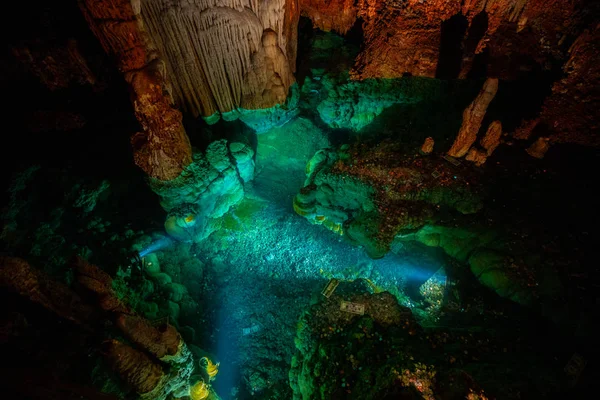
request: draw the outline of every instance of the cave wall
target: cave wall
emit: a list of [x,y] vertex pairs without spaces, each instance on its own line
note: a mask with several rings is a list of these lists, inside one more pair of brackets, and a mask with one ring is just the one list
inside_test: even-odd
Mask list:
[[360,51],[350,72],[351,79],[362,80],[373,78],[396,78],[407,75],[448,79],[478,79],[493,77],[505,82],[543,81],[542,86],[531,90],[547,90],[548,94],[540,93],[543,102],[535,112],[537,117],[524,119],[512,134],[515,139],[540,140],[545,150],[553,143],[572,143],[596,146],[600,141],[597,131],[598,86],[600,75],[598,68],[598,4],[592,1],[532,0],[357,0],[300,0],[301,15],[308,17],[316,28],[345,34],[358,25],[362,28],[363,38]]
[[[564,76],[553,85],[551,95],[545,99],[539,119],[545,127],[544,131],[552,130],[551,142],[556,143],[574,143],[582,145],[595,146],[600,146],[600,137],[598,133],[598,105],[600,82],[600,65],[597,60],[600,53],[600,24],[583,32],[569,50],[569,58],[563,67]],[[533,121],[535,125],[537,121]]]
[[562,55],[564,51],[561,46],[578,21],[576,12],[583,1],[566,2],[561,0],[433,0],[429,1],[415,0],[400,1],[394,0],[361,0],[354,2],[343,0],[300,0],[302,15],[309,17],[317,28],[335,31],[343,34],[349,31],[359,18],[363,25],[364,37],[363,49],[356,60],[352,75],[356,80],[376,77],[393,78],[408,74],[431,77],[439,75],[438,64],[445,55],[443,29],[445,28],[456,50],[449,49],[450,57],[458,56],[455,78],[468,76],[478,55],[486,53],[489,75],[504,79],[513,79],[526,63],[536,63],[542,65]]
[[165,62],[170,82],[170,91],[176,104],[193,115],[207,117],[219,112],[228,112],[238,108],[251,109],[267,108],[285,102],[290,86],[294,81],[296,54],[298,11],[297,0],[269,0],[265,1],[247,0],[141,0],[141,20],[151,39],[150,46],[154,46]]

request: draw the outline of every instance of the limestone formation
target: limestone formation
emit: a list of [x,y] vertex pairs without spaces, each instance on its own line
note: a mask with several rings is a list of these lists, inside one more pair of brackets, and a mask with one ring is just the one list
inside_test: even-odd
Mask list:
[[[460,177],[451,172],[448,161],[437,157],[415,157],[408,161],[399,159],[399,144],[383,142],[366,152],[344,146],[337,152],[327,149],[318,151],[307,164],[305,185],[294,198],[294,211],[314,224],[320,225],[364,247],[367,254],[373,258],[383,257],[389,250],[394,237],[404,231],[418,228],[433,218],[438,209],[443,206],[463,214],[470,214],[479,211],[483,205],[480,191],[474,174],[464,172]],[[437,177],[431,176],[433,171],[437,172]]]
[[484,164],[487,159],[487,156],[486,152],[476,148],[472,147],[473,148],[470,148],[465,158],[466,160],[474,162],[477,166],[480,166]]
[[17,294],[24,297],[63,318],[79,324],[85,324],[91,321],[94,314],[93,309],[82,301],[82,299],[67,286],[52,279],[42,271],[32,267],[23,259],[11,257],[0,257],[0,287],[6,290]]
[[552,88],[552,94],[545,99],[540,116],[540,120],[551,132],[552,143],[574,143],[591,146],[600,146],[600,139],[598,121],[598,87],[600,87],[600,63],[597,56],[600,52],[600,23],[595,26],[581,34],[572,45],[569,50],[569,58],[563,67],[564,77],[556,82]]
[[211,0],[148,0],[141,3],[141,15],[152,41],[165,62],[176,103],[192,115],[209,117],[216,113],[228,112],[240,108],[250,109],[265,108],[284,102],[290,86],[294,81],[296,42],[297,8],[294,0],[272,0],[268,1],[232,0],[219,1]]
[[358,9],[355,4],[355,0],[340,0],[326,1],[300,0],[301,10],[303,16],[309,17],[312,21],[315,27],[324,31],[334,31],[344,35],[350,30],[357,19],[358,15]]
[[[427,246],[442,248],[449,256],[468,264],[472,272],[483,285],[491,289],[501,296],[523,305],[533,306],[545,303],[549,305],[553,303],[553,298],[560,296],[562,289],[558,282],[557,271],[540,261],[540,257],[531,255],[540,250],[536,243],[533,248],[524,241],[506,246],[511,239],[495,230],[473,224],[467,228],[436,225],[426,225],[412,235],[403,236],[398,238],[400,242],[415,240]],[[558,304],[554,303],[548,310],[552,309]]]
[[476,57],[489,49],[493,50],[489,60],[490,72],[503,79],[518,76],[520,72],[519,60],[526,58],[542,65],[561,52],[559,39],[552,39],[578,26],[578,11],[583,1],[566,2],[562,0],[473,0],[469,1],[453,0],[411,0],[403,1],[383,0],[361,1],[335,0],[300,0],[301,12],[312,20],[314,27],[346,34],[356,23],[361,23],[364,34],[363,48],[357,58],[352,75],[356,79],[401,77],[404,73],[432,77],[436,75],[441,53],[442,25],[453,19],[449,24],[464,25],[464,35],[456,38],[461,44],[461,52],[456,54],[456,77],[466,77],[471,70]]
[[499,146],[502,133],[502,125],[500,121],[494,121],[489,125],[484,137],[479,141],[483,149],[472,147],[469,150],[465,158],[466,160],[474,162],[478,167],[484,164],[489,156],[491,156],[495,149]]
[[465,156],[474,142],[476,141],[477,135],[489,104],[493,100],[498,88],[498,79],[494,78],[488,78],[485,82],[482,89],[474,101],[463,111],[463,121],[458,134],[451,148],[447,154],[457,158]]
[[75,281],[82,287],[94,295],[101,309],[110,312],[130,312],[127,308],[118,298],[112,287],[112,278],[105,272],[96,266],[89,263],[81,257],[77,256],[72,262],[72,267],[75,271]]
[[161,367],[144,353],[114,339],[105,341],[103,351],[112,369],[117,372],[119,376],[139,394],[144,394],[149,393],[156,389],[165,376]]
[[162,359],[168,356],[173,356],[179,352],[182,341],[181,337],[175,328],[171,324],[166,324],[160,329],[151,325],[149,321],[142,317],[132,315],[120,314],[116,321],[117,326],[127,337],[130,340],[157,358]]
[[542,159],[550,147],[550,142],[549,138],[544,137],[540,137],[526,150],[528,154],[535,158]]
[[145,171],[150,177],[162,180],[172,180],[179,176],[183,170],[191,161],[191,145],[183,127],[181,113],[170,105],[168,99],[163,92],[164,88],[157,63],[153,63],[142,70],[126,74],[131,86],[135,114],[143,129],[131,138],[135,163]]
[[424,142],[420,150],[421,153],[424,154],[429,154],[433,151],[434,143],[434,139],[431,137],[427,137]]
[[201,241],[218,228],[218,219],[224,215],[230,208],[240,202],[244,196],[244,185],[254,178],[254,152],[251,147],[244,143],[238,142],[233,142],[228,145],[227,141],[223,139],[211,143],[204,154],[200,153],[195,154],[192,162],[177,179],[167,182],[155,180],[151,181],[151,187],[161,198],[161,205],[169,213],[165,224],[165,229],[170,236],[180,241],[195,242]]
[[488,158],[499,145],[502,134],[502,125],[500,121],[493,121],[488,127],[485,136],[481,139],[480,144],[486,151]]
[[183,128],[180,112],[172,107],[170,97],[166,94],[168,89],[162,64],[149,44],[149,39],[141,24],[139,13],[139,3],[126,0],[82,0],[79,5],[93,32],[99,40],[105,51],[115,59],[120,70],[125,74],[125,78],[131,86],[132,95],[136,116],[144,129],[132,138],[135,162],[151,177],[161,180],[175,179],[191,161],[191,146]]

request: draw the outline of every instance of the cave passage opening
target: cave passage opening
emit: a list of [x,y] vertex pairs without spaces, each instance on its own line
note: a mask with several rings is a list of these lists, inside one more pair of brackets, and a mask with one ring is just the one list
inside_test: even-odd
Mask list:
[[454,79],[458,78],[461,69],[463,54],[463,40],[467,31],[468,25],[468,20],[463,14],[456,14],[449,19],[442,22],[441,27],[440,38],[439,57],[435,76],[439,79]]
[[488,29],[488,16],[486,11],[482,11],[474,17],[469,28],[465,42],[465,56],[472,58],[472,62],[471,67],[467,75],[467,78],[472,79],[484,79],[487,75],[487,64],[488,62],[490,49],[486,46],[477,53],[477,49],[484,37]]

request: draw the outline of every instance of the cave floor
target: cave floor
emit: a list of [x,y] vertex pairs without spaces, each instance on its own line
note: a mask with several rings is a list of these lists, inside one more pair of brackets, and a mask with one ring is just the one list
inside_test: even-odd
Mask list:
[[[321,298],[321,291],[332,276],[346,282],[368,279],[381,289],[395,293],[404,305],[412,306],[416,300],[406,294],[412,289],[416,294],[417,288],[446,263],[442,254],[425,249],[400,255],[392,253],[381,259],[375,260],[369,258],[363,249],[352,245],[338,235],[320,226],[313,225],[293,212],[292,199],[303,185],[306,162],[318,148],[310,148],[316,144],[323,145],[322,133],[315,127],[311,132],[302,129],[306,121],[299,119],[286,125],[287,136],[282,140],[277,135],[282,132],[267,133],[258,136],[257,174],[251,187],[247,188],[246,197],[230,214],[225,229],[215,233],[196,249],[200,258],[214,269],[218,290],[212,302],[217,306],[213,338],[222,367],[221,375],[216,383],[217,389],[234,386],[232,381],[236,367],[242,370],[245,377],[255,376],[254,381],[245,383],[258,392],[280,383],[286,384],[290,358],[294,350],[295,326],[302,311]],[[289,142],[295,142],[295,157],[289,155]]]
[[[410,307],[423,326],[463,332],[485,332],[497,338],[499,346],[507,346],[520,335],[534,338],[545,329],[545,324],[538,325],[538,320],[520,307],[489,292],[476,283],[468,268],[451,262],[440,250],[423,246],[398,249],[377,260],[370,259],[362,248],[350,244],[342,237],[295,214],[291,202],[304,181],[306,161],[323,143],[323,134],[318,128],[306,129],[305,121],[299,118],[275,132],[259,135],[255,181],[246,190],[246,198],[229,213],[223,228],[193,250],[207,266],[215,278],[214,288],[209,295],[212,308],[208,335],[203,346],[213,349],[221,363],[221,373],[214,386],[223,398],[233,394],[258,398],[279,398],[289,396],[288,375],[290,360],[295,351],[294,340],[297,322],[302,312],[312,304],[323,299],[321,291],[332,276],[343,281],[359,283],[363,291],[385,290],[395,295],[401,304]],[[419,293],[419,287],[441,269],[442,274],[448,273],[443,309],[432,307]],[[453,278],[463,282],[460,287],[451,287]],[[530,354],[536,354],[535,345],[531,343]]]

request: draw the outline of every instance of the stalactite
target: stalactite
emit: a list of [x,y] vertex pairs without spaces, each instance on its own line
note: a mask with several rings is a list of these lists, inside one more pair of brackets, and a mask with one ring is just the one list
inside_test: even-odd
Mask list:
[[486,133],[480,142],[481,146],[485,149],[488,157],[491,155],[500,144],[502,133],[502,125],[500,121],[493,121],[488,127]]
[[[295,46],[289,46],[289,39],[295,40],[295,31],[286,26],[286,11],[293,0],[271,0],[260,2],[256,0],[147,0],[142,2],[142,18],[155,45],[166,61],[173,86],[173,94],[177,104],[194,115],[210,116],[216,112],[226,112],[240,108],[265,108],[284,101],[289,87],[294,81],[290,64],[291,60],[295,61]],[[265,31],[274,32],[276,51],[272,48],[273,42],[270,34],[265,48]]]

